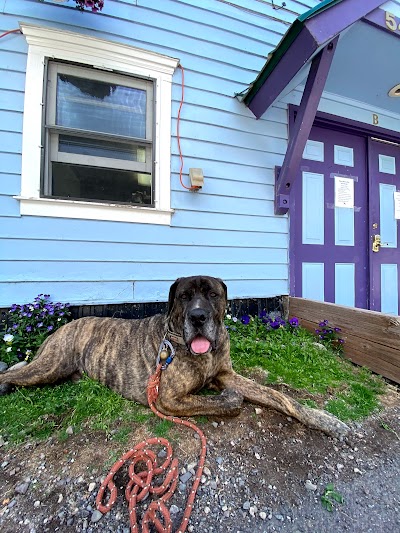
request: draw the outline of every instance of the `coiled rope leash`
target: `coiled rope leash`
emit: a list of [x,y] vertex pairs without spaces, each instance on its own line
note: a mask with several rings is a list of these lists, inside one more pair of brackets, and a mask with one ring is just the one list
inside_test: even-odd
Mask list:
[[[142,521],[142,533],[149,533],[151,523],[155,527],[158,533],[172,533],[172,522],[169,510],[165,504],[173,495],[177,485],[179,476],[178,462],[176,458],[172,459],[172,448],[168,440],[161,438],[150,438],[134,447],[123,455],[113,466],[101,485],[96,500],[97,509],[103,513],[107,513],[115,503],[117,496],[117,489],[113,480],[115,475],[127,461],[131,461],[128,468],[129,481],[125,489],[125,496],[128,501],[131,533],[138,533],[137,514],[137,504],[142,501],[150,494],[159,497],[151,502],[144,514]],[[190,428],[199,435],[201,447],[200,455],[194,481],[187,502],[182,521],[176,533],[184,533],[188,525],[194,502],[203,471],[206,455],[206,439],[203,432],[192,422],[172,416],[165,415],[157,410],[155,403],[157,398],[162,371],[166,369],[172,361],[176,352],[168,340],[164,339],[159,348],[156,370],[149,380],[147,387],[147,397],[150,408],[158,417]],[[153,445],[161,445],[166,448],[166,459],[162,465],[157,466],[157,455],[149,448]],[[154,477],[165,472],[165,478],[158,487],[152,484]],[[106,488],[110,492],[107,504],[102,504]],[[135,468],[138,463],[146,464],[144,469],[136,473]],[[162,516],[163,522],[158,518],[157,513]]]

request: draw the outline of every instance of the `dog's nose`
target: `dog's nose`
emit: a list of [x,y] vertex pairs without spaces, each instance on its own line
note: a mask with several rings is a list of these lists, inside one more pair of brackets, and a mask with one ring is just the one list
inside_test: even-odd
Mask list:
[[189,317],[193,325],[198,326],[200,326],[204,324],[207,319],[207,313],[204,309],[200,308],[195,308],[190,311]]

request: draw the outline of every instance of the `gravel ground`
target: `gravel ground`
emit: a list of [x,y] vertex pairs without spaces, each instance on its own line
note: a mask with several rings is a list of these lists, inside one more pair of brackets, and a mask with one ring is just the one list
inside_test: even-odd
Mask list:
[[[400,397],[396,387],[390,387],[390,393],[384,398],[385,410],[359,424],[353,424],[351,433],[343,442],[307,429],[295,421],[271,410],[259,409],[247,404],[237,419],[215,419],[199,424],[206,434],[208,445],[206,467],[187,531],[249,533],[278,531],[295,533],[316,532],[388,533],[400,531]],[[99,484],[111,465],[130,445],[122,446],[100,432],[83,432],[76,434],[71,434],[64,443],[52,438],[44,442],[24,444],[10,449],[0,440],[0,528],[3,533],[21,533],[95,531],[129,533],[128,512],[122,489],[112,510],[104,515],[95,510],[95,500]],[[170,502],[174,529],[180,524],[187,494],[191,486],[198,450],[198,442],[190,431],[180,427],[170,431],[180,466],[179,489]],[[332,513],[323,508],[321,498],[328,483],[333,483],[336,491],[343,496],[345,502],[335,504]],[[143,426],[133,427],[129,442],[134,445],[149,435]],[[115,480],[118,487],[126,484],[126,472],[121,471]],[[141,504],[141,509],[148,504],[148,500]]]

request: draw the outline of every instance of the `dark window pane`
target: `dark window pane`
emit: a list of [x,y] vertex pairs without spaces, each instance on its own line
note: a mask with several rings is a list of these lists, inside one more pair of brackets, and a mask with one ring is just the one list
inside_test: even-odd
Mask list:
[[146,162],[146,148],[142,146],[113,141],[98,140],[68,135],[59,135],[59,152],[102,157],[132,161],[137,162]]
[[139,138],[146,138],[146,106],[147,94],[144,90],[87,79],[65,74],[57,74],[57,97],[56,124],[62,126],[70,128],[101,132]]
[[151,205],[151,175],[128,171],[91,167],[52,162],[52,196],[75,199],[104,201],[114,203],[125,203],[147,205]]

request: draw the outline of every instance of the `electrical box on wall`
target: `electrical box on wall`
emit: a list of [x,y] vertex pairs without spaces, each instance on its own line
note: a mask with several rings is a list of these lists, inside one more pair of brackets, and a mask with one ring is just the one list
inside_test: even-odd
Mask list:
[[201,168],[189,168],[189,175],[191,182],[191,186],[194,187],[198,188],[202,188],[204,184],[204,177],[203,172]]

